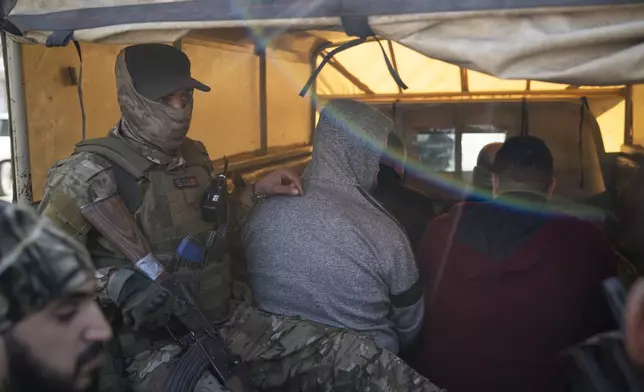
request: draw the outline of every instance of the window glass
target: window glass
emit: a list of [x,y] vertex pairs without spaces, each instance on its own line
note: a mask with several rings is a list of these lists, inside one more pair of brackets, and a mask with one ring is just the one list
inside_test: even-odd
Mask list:
[[425,168],[432,171],[454,172],[455,168],[455,131],[452,127],[451,129],[434,129],[416,134],[413,143],[418,161],[422,163]]
[[478,155],[482,148],[489,143],[498,142],[504,142],[506,138],[506,133],[497,131],[498,132],[490,132],[464,133],[462,136],[461,147],[462,145],[462,171],[466,172],[473,171],[475,166],[476,166]]
[[9,121],[7,120],[0,120],[0,136],[10,136],[9,131]]

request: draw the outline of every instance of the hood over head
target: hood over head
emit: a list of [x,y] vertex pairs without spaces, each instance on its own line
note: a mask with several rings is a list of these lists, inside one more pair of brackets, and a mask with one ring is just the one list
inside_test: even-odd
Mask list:
[[360,186],[370,191],[375,185],[383,148],[388,135],[393,129],[393,123],[383,114],[375,108],[367,104],[350,100],[335,100],[329,102],[322,111],[314,136],[312,161],[305,171],[304,177],[313,180],[321,180],[341,185]]
[[136,90],[126,62],[126,52],[129,48],[125,48],[119,54],[116,61],[116,76],[118,100],[122,115],[120,130],[123,136],[152,147],[168,155],[173,155],[178,151],[186,136],[190,125],[193,106],[192,99],[183,109],[177,109],[144,96]]

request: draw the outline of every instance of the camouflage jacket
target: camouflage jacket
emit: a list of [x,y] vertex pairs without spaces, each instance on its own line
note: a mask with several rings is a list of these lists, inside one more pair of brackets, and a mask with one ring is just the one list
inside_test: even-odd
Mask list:
[[[95,201],[118,193],[117,184],[114,172],[114,164],[100,155],[85,152],[81,152],[56,162],[49,171],[44,197],[39,207],[39,212],[48,217],[74,238],[87,246],[95,235],[92,225],[85,219],[81,212],[81,207],[88,205]],[[241,231],[253,206],[242,202],[238,191],[229,197],[229,227],[228,234],[230,248],[239,247]],[[98,296],[101,301],[106,301],[105,288],[111,271],[122,266],[114,265],[105,266],[99,264],[97,273],[98,283]],[[180,156],[166,165],[173,168],[184,164],[183,160]],[[132,268],[128,264],[125,268]]]

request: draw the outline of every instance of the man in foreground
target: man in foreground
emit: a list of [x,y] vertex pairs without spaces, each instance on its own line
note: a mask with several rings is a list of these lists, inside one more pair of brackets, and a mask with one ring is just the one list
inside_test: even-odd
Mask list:
[[31,210],[4,202],[0,203],[0,390],[16,392],[77,392],[94,390],[97,370],[101,362],[103,344],[111,338],[111,330],[98,305],[94,300],[96,287],[95,272],[89,256],[85,250],[46,219],[41,219]]
[[453,392],[469,391],[524,392],[561,391],[564,385],[561,351],[593,334],[609,329],[613,322],[602,292],[601,282],[616,273],[616,263],[610,242],[596,226],[578,219],[549,211],[547,201],[554,190],[553,159],[549,149],[540,139],[530,136],[509,138],[495,156],[492,183],[495,201],[485,203],[461,203],[430,223],[420,247],[418,262],[423,281],[427,286],[426,319],[420,337],[422,344],[418,370]]
[[[434,386],[390,353],[381,351],[368,340],[347,332],[300,320],[288,319],[261,312],[233,298],[229,249],[256,201],[275,195],[295,196],[302,193],[298,178],[286,170],[274,172],[237,195],[228,196],[222,181],[213,171],[212,163],[203,144],[185,137],[190,126],[194,88],[205,92],[211,89],[191,77],[188,56],[168,45],[147,44],[124,48],[116,59],[117,94],[123,117],[107,137],[81,142],[71,157],[57,163],[50,172],[41,210],[69,232],[86,243],[95,262],[100,268],[100,300],[107,306],[116,305],[125,323],[118,331],[113,358],[123,360],[106,371],[100,389],[107,391],[131,388],[135,391],[154,391],[179,379],[173,372],[175,364],[190,351],[171,339],[165,328],[171,319],[185,317],[185,304],[168,291],[169,284],[181,281],[193,289],[197,301],[210,324],[214,324],[232,352],[246,363],[249,378],[255,388],[289,387],[298,390],[435,390]],[[178,386],[188,391],[218,391],[220,382],[207,370],[201,379],[192,378]],[[224,363],[236,363],[234,357],[226,356]]]
[[297,198],[272,198],[255,210],[244,236],[251,287],[259,308],[269,312],[289,316],[298,316],[328,325],[352,330],[373,338],[378,346],[396,353],[403,346],[412,342],[420,328],[423,313],[422,290],[410,245],[402,226],[369,194],[375,188],[381,152],[393,124],[376,109],[366,104],[347,100],[330,101],[322,111],[315,133],[312,159],[304,174],[305,195]]

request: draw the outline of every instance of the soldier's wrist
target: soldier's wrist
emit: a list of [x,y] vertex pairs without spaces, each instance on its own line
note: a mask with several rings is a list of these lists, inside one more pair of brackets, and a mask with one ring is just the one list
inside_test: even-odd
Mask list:
[[254,204],[258,204],[262,202],[268,197],[266,193],[261,190],[263,189],[257,189],[259,188],[257,184],[257,182],[254,182],[251,187],[251,200]]
[[155,281],[163,274],[164,270],[163,266],[156,258],[152,253],[150,253],[135,262],[137,269],[150,279]]

